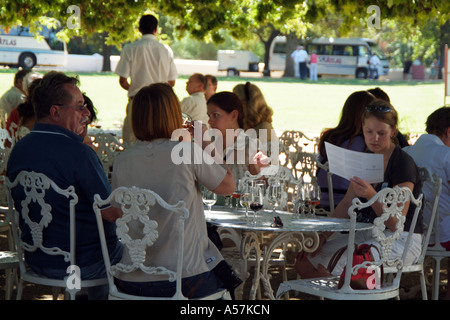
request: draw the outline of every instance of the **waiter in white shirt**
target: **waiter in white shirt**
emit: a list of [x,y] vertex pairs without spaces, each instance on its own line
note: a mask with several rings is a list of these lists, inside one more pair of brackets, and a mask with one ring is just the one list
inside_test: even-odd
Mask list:
[[172,50],[167,46],[161,43],[156,39],[158,20],[152,15],[143,15],[139,22],[139,30],[142,34],[141,39],[125,46],[122,51],[115,73],[119,75],[119,82],[121,87],[128,91],[128,95],[127,114],[124,120],[122,136],[126,143],[134,143],[135,139],[131,125],[131,114],[132,100],[134,96],[142,87],[147,86],[153,83],[169,83],[173,88],[176,79],[178,75],[174,61]]
[[370,75],[370,79],[378,79],[379,76],[378,71],[378,66],[381,62],[377,55],[375,54],[373,54],[369,60]]
[[308,55],[303,46],[298,46],[296,50],[291,54],[291,58],[293,59],[294,63],[295,73],[295,77],[300,77],[301,79],[305,79],[306,77],[307,70],[306,69],[306,62]]

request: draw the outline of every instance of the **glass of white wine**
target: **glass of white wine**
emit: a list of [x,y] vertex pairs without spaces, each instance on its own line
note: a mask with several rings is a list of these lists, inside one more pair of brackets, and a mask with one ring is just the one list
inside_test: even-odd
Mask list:
[[211,215],[211,207],[216,203],[217,199],[217,195],[213,192],[202,186],[202,198],[203,202],[207,207],[208,205],[208,212],[209,218]]
[[281,186],[280,184],[275,182],[270,184],[267,190],[267,199],[269,203],[273,208],[273,209],[272,213],[275,214],[276,213],[276,209],[279,205],[279,201],[281,197],[281,193],[282,191]]
[[241,206],[245,208],[245,216],[248,221],[248,211],[249,207],[250,195],[251,183],[247,181],[241,180],[239,180],[240,196],[239,201]]

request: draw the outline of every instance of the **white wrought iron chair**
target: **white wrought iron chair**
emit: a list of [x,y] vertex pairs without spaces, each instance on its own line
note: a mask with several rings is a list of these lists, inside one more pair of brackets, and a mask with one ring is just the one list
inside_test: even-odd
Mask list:
[[[441,267],[441,263],[442,259],[446,258],[450,260],[450,251],[448,251],[440,244],[439,239],[439,216],[435,220],[435,224],[433,227],[434,236],[435,240],[434,246],[427,247],[426,256],[427,258],[431,258],[434,262],[433,276],[432,281],[432,300],[439,300],[440,279]],[[439,210],[437,214],[440,214]]]
[[[374,238],[379,243],[381,256],[380,259],[367,263],[360,264],[352,266],[353,254],[353,250],[347,250],[347,259],[345,275],[345,279],[342,287],[338,289],[339,277],[329,277],[309,279],[302,279],[283,282],[279,287],[276,295],[277,299],[285,293],[291,290],[297,291],[329,299],[344,300],[375,300],[395,298],[398,297],[400,281],[403,267],[403,262],[406,256],[412,234],[412,232],[409,233],[405,246],[405,251],[401,259],[389,259],[393,242],[398,239],[403,231],[405,217],[401,212],[407,202],[410,201],[416,205],[413,219],[410,228],[414,230],[422,203],[422,194],[416,200],[409,188],[396,186],[395,188],[384,188],[368,201],[364,203],[357,198],[354,199],[348,211],[351,223],[347,248],[354,248],[355,242],[355,229],[357,213],[354,211],[371,206],[376,200],[383,204],[383,211],[382,215],[374,220],[374,226],[372,230],[372,234]],[[380,267],[381,265],[390,266],[394,266],[398,269],[396,275],[391,282],[387,282],[370,290],[360,290],[352,289],[350,285],[351,273],[356,274],[361,267]],[[385,232],[385,221],[392,216],[398,220],[395,232]]]
[[11,214],[8,206],[7,193],[5,185],[5,175],[7,163],[12,148],[6,148],[4,149],[0,149],[0,233],[6,234],[8,246],[8,251],[0,251],[0,270],[5,270],[6,275],[5,288],[6,293],[5,296],[8,301],[11,297],[12,293],[13,283],[16,277],[17,270],[19,266],[19,262],[16,250],[12,231]]
[[[157,194],[151,190],[134,187],[117,187],[107,199],[102,200],[99,195],[95,195],[93,205],[97,220],[101,242],[101,244],[109,286],[109,300],[182,300],[186,299],[182,293],[182,269],[184,245],[184,221],[189,216],[189,212],[185,206],[184,201],[179,201],[176,205],[171,205],[166,202]],[[154,244],[158,237],[158,225],[156,221],[151,219],[151,208],[158,205],[165,209],[169,210],[179,216],[179,222],[177,228],[172,232],[177,232],[179,236],[176,270],[170,270],[164,266],[158,266],[148,265],[146,261],[146,250]],[[169,281],[176,281],[176,291],[173,297],[146,297],[127,294],[119,291],[114,283],[114,276],[120,273],[128,273],[139,270],[149,275],[166,276]],[[130,264],[121,262],[111,265],[103,227],[103,222],[100,210],[101,207],[108,204],[112,204],[119,205],[123,213],[122,217],[116,220],[117,227],[116,232],[122,243],[128,251],[131,260]],[[133,239],[129,233],[129,224],[135,224],[138,222],[142,225],[142,237]],[[228,290],[221,290],[213,294],[199,300],[210,300],[225,299],[229,300],[230,296]]]
[[[279,138],[279,160],[281,165],[287,167],[292,170],[294,176],[298,181],[299,177],[299,171],[301,171],[301,168],[297,168],[298,160],[298,152],[309,152],[313,154],[317,154],[318,147],[318,143],[319,139],[317,137],[311,138],[307,137],[303,132],[299,131],[284,131]],[[307,146],[312,144],[312,148]]]
[[[428,183],[432,185],[433,195],[431,198],[424,197],[423,202],[423,208],[427,207],[431,210],[429,225],[424,225],[425,230],[422,242],[422,252],[417,261],[412,264],[403,266],[402,272],[418,272],[420,276],[420,283],[423,300],[427,300],[427,291],[424,270],[424,262],[427,249],[432,231],[438,207],[439,198],[441,193],[442,185],[442,179],[435,174],[433,174],[426,168],[419,168],[421,178],[424,183]],[[384,274],[396,273],[397,269],[393,267],[384,266]]]
[[[69,265],[68,271],[71,266],[76,266],[75,247],[76,242],[75,207],[78,202],[78,197],[73,186],[70,186],[66,189],[59,188],[56,183],[45,175],[41,173],[21,171],[12,183],[7,177],[5,180],[7,191],[9,208],[18,214],[26,225],[30,228],[32,241],[31,243],[24,242],[18,224],[19,217],[12,218],[13,222],[13,231],[18,253],[20,274],[17,292],[17,299],[20,300],[22,296],[23,283],[28,282],[40,285],[55,287],[65,288],[65,292],[69,295],[71,300],[75,299],[75,295],[81,288],[98,286],[107,284],[107,278],[88,280],[76,279],[76,284],[80,284],[80,289],[76,286],[68,285],[67,279],[53,279],[35,273],[27,266],[24,255],[25,251],[32,252],[39,250],[48,255],[61,255]],[[45,246],[44,231],[51,225],[53,217],[52,208],[51,204],[47,203],[45,197],[47,190],[55,191],[59,196],[67,198],[69,205],[69,209],[70,229],[66,231],[69,233],[70,241],[70,247],[69,252],[57,247],[49,248]],[[20,203],[21,210],[16,210],[11,190],[22,187],[25,197]],[[30,210],[30,206],[40,206],[40,214],[33,214],[33,210]]]
[[305,152],[299,151],[295,155],[291,155],[292,161],[295,165],[296,171],[296,178],[298,183],[311,182],[317,182],[317,171],[319,168],[327,172],[327,179],[329,202],[330,211],[321,208],[316,209],[317,214],[322,215],[332,215],[334,211],[334,199],[332,178],[332,174],[329,170],[328,163],[323,164],[317,159],[317,155],[312,153]]
[[7,194],[6,189],[4,184],[6,171],[7,167],[7,163],[12,149],[10,148],[2,148],[4,149],[0,149],[0,207],[7,207],[8,204],[7,199]]
[[[437,208],[436,211],[437,211],[436,216],[432,225],[432,234],[434,242],[434,246],[426,246],[426,257],[432,259],[434,262],[433,276],[432,285],[432,300],[439,300],[440,276],[441,266],[441,262],[443,258],[448,258],[450,262],[450,251],[448,251],[441,245],[440,241],[440,237],[439,230],[441,221],[445,215],[450,215],[450,212],[443,212]],[[438,202],[434,205],[438,206]]]
[[11,136],[10,132],[6,129],[4,128],[0,128],[0,149],[9,148],[10,148],[14,145],[15,141]]
[[13,286],[19,266],[19,261],[18,256],[13,239],[12,229],[11,224],[11,216],[9,208],[0,208],[0,233],[7,233],[8,250],[4,251],[0,251],[0,270],[5,270],[5,299],[10,300],[12,293]]

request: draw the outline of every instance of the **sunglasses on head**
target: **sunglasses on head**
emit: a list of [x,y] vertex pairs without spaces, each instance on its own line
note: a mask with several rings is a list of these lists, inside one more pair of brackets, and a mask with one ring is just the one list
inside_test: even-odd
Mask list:
[[392,109],[390,107],[386,106],[380,106],[370,105],[366,107],[366,111],[371,113],[374,112],[379,112],[386,113],[392,111]]

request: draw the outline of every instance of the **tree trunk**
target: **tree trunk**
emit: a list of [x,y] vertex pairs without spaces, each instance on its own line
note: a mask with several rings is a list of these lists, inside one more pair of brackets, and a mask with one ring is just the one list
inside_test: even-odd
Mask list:
[[110,72],[111,70],[111,66],[110,59],[112,50],[112,46],[106,44],[106,39],[109,33],[105,32],[103,34],[103,42],[102,47],[103,61],[102,72]]
[[270,59],[270,48],[273,41],[279,34],[280,36],[280,31],[278,30],[272,30],[272,31],[267,41],[263,41],[265,48],[265,54],[264,61],[265,65],[264,69],[263,74],[265,77],[270,77],[269,61]]
[[294,52],[299,44],[299,40],[295,34],[296,33],[292,32],[286,36],[286,52],[285,67],[285,71],[283,75],[283,77],[293,77],[295,76],[294,63],[291,57],[292,52]]
[[440,56],[437,57],[439,62],[438,79],[443,79],[442,68],[444,67],[445,59],[445,44],[448,44],[450,47],[450,22],[448,21],[447,20],[445,24],[441,25],[440,30],[440,47],[439,45]]

